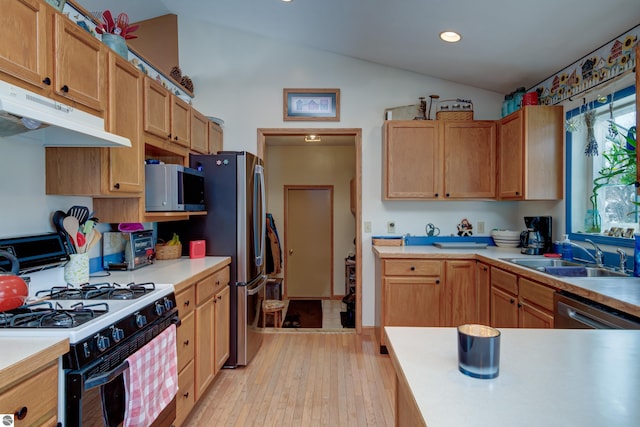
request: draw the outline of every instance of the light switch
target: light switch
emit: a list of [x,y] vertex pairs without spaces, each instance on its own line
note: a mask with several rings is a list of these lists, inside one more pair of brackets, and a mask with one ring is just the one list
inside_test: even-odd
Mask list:
[[393,221],[389,221],[387,224],[387,231],[390,235],[391,234],[395,233],[395,222]]
[[372,225],[371,221],[365,221],[364,224],[364,232],[367,233],[371,233],[372,229]]
[[485,222],[483,221],[478,221],[477,226],[477,230],[478,234],[481,234],[485,232]]

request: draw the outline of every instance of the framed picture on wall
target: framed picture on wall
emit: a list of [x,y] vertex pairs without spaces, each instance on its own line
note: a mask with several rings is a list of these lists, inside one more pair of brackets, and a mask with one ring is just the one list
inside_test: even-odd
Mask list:
[[283,91],[283,121],[340,121],[340,89],[293,89],[285,88]]

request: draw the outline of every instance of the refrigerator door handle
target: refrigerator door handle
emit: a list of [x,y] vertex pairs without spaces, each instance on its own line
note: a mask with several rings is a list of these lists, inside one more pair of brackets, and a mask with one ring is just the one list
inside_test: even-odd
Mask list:
[[267,280],[266,276],[262,276],[261,280],[257,282],[256,283],[255,285],[247,287],[247,295],[254,295],[258,293],[265,287]]
[[[265,231],[264,229],[266,222],[266,198],[264,186],[264,168],[260,165],[256,165],[254,172],[254,183],[253,202],[254,208],[253,212],[254,228],[254,247],[259,249],[256,252],[256,265],[261,266],[264,261],[264,248],[265,240],[264,235]],[[256,206],[260,206],[259,213],[255,208]]]

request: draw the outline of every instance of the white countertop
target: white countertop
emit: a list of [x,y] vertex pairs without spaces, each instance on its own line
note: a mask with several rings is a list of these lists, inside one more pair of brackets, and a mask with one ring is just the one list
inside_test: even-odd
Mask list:
[[428,427],[459,426],[473,427],[478,426],[598,426],[637,426],[640,419],[640,406],[637,401],[640,391],[640,331],[584,330],[501,329],[500,373],[496,379],[485,380],[470,378],[457,370],[457,333],[455,328],[430,328],[386,327],[388,349],[397,369],[401,368]]
[[429,257],[445,259],[456,258],[473,258],[483,261],[491,261],[500,267],[529,277],[549,286],[575,293],[584,297],[636,316],[640,316],[640,277],[595,277],[589,278],[552,276],[546,273],[509,263],[504,259],[517,258],[540,258],[544,256],[534,256],[521,254],[519,248],[504,248],[492,246],[482,249],[443,249],[430,245],[416,245],[414,246],[372,246],[372,250],[379,258],[388,259],[407,257]]
[[16,337],[8,338],[4,337],[0,339],[0,345],[2,349],[0,353],[0,390],[4,389],[5,386],[29,374],[34,370],[56,359],[69,351],[69,343],[67,338],[26,338]]

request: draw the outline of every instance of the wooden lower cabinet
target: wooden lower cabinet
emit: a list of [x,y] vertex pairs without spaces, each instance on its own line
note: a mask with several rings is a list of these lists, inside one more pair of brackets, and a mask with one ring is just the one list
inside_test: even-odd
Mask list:
[[442,261],[436,260],[412,259],[381,260],[381,326],[379,334],[380,346],[386,346],[383,330],[384,326],[440,326],[444,319],[443,305],[444,291],[444,282]]
[[485,325],[490,325],[490,294],[491,290],[490,273],[490,266],[481,262],[476,262],[476,279],[478,290],[478,323]]
[[[378,275],[381,286],[380,317],[380,345],[385,346],[383,327],[388,326],[456,326],[467,323],[478,323],[481,311],[488,314],[488,307],[481,310],[479,305],[481,300],[480,295],[488,294],[488,284],[485,290],[476,279],[476,260],[456,260],[408,259],[384,259],[380,261]],[[488,295],[484,299],[488,305]]]
[[556,290],[521,276],[493,267],[491,267],[491,327],[550,328],[554,328],[553,313],[553,296]]
[[181,322],[177,332],[179,390],[177,396],[176,426],[182,425],[193,409],[196,402],[202,397],[229,356],[229,330],[230,306],[229,267],[226,266],[194,282],[180,285],[180,289],[176,294],[176,301]]
[[3,413],[15,413],[22,409],[25,414],[24,418],[20,420],[16,417],[14,426],[56,426],[58,422],[58,361],[54,360],[38,373],[29,377],[20,380],[18,384],[7,391],[0,394],[0,407]]
[[479,322],[479,288],[476,278],[476,261],[471,260],[444,261],[445,267],[445,280],[446,280],[444,305],[445,321],[442,326],[456,327],[463,324]]

